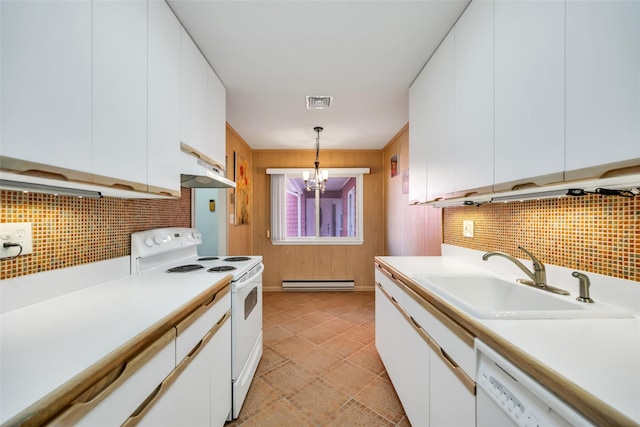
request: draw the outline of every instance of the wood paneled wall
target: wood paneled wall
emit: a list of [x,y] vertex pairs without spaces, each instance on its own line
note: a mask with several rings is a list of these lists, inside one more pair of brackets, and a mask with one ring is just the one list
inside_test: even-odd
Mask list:
[[[252,241],[253,235],[252,230],[255,217],[255,212],[253,208],[254,203],[250,203],[250,215],[253,221],[249,224],[237,225],[228,224],[228,246],[227,251],[229,255],[254,255]],[[227,177],[234,181],[234,153],[239,153],[249,162],[250,168],[252,163],[252,151],[250,147],[238,133],[227,123],[226,142],[227,172]],[[227,216],[234,214],[234,208],[233,199],[234,189],[229,189],[227,196]],[[229,223],[229,217],[226,222]]]
[[[384,251],[386,255],[398,256],[405,255],[440,255],[442,238],[442,209],[421,205],[409,205],[408,194],[402,194],[402,172],[408,169],[409,161],[409,128],[408,123],[387,145],[383,151],[385,206],[385,223],[386,235]],[[397,167],[398,173],[395,177],[391,177],[391,157],[397,154]]]
[[263,278],[263,285],[266,291],[274,291],[281,290],[281,280],[310,280],[353,279],[357,290],[372,290],[374,285],[373,258],[384,253],[384,217],[383,170],[381,150],[321,150],[320,156],[321,167],[367,167],[371,169],[371,173],[364,176],[364,245],[329,245],[323,246],[273,245],[267,235],[267,230],[270,230],[270,180],[266,172],[266,168],[280,168],[309,167],[313,165],[315,154],[314,150],[253,150],[253,244],[254,254],[263,256],[266,268]]

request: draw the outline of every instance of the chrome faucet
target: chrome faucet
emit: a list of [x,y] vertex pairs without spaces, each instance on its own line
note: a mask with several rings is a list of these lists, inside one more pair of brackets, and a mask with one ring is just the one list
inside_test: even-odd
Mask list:
[[512,256],[503,252],[497,251],[486,252],[481,258],[486,261],[493,256],[501,256],[511,261],[527,275],[530,280],[522,279],[516,280],[520,283],[539,288],[551,292],[564,295],[570,295],[567,291],[551,286],[546,283],[546,273],[545,266],[530,252],[521,246],[518,246],[518,249],[526,253],[531,258],[533,265],[533,273],[519,261],[519,260]]

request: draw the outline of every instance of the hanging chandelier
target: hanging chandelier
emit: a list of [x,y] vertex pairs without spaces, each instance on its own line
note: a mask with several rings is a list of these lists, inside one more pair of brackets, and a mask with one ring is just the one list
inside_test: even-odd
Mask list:
[[319,138],[320,133],[324,129],[321,127],[314,127],[314,130],[317,134],[315,145],[316,153],[314,173],[313,177],[309,178],[309,172],[304,170],[303,174],[303,178],[305,185],[307,191],[318,191],[324,192],[326,188],[326,183],[328,179],[328,170],[320,171],[319,168],[319,149],[320,145]]

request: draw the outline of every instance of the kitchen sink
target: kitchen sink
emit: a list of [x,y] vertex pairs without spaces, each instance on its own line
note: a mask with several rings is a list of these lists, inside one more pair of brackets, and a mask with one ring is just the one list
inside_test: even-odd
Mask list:
[[492,276],[437,276],[426,274],[415,274],[414,279],[425,288],[473,317],[485,319],[533,319],[618,318],[633,317],[633,314],[616,307],[598,302],[590,304],[577,302],[574,296],[561,296],[515,282]]

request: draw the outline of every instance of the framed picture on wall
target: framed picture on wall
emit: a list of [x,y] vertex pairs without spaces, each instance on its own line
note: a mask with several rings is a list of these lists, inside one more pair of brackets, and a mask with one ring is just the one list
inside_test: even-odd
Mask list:
[[391,157],[391,177],[395,177],[398,173],[398,156],[399,155],[395,154]]
[[237,152],[234,152],[234,169],[236,186],[235,191],[235,225],[250,224],[250,211],[251,189],[251,172],[246,158]]

